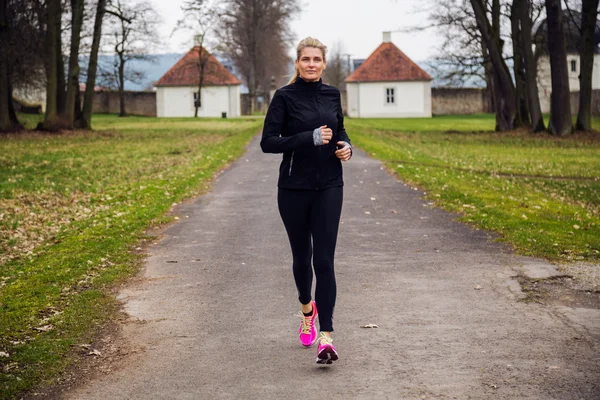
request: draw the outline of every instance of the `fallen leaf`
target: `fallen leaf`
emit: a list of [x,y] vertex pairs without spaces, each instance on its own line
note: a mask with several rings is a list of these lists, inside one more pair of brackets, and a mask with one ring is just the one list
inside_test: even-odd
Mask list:
[[46,325],[39,327],[33,328],[36,330],[41,332],[45,332],[50,330],[53,329],[53,325],[49,324],[50,325]]
[[477,290],[481,290],[483,287],[480,285],[478,285],[473,289]]
[[361,328],[378,328],[378,325],[374,324],[368,324],[361,326]]
[[95,356],[100,356],[101,354],[101,352],[95,349],[92,349],[88,354],[88,355]]

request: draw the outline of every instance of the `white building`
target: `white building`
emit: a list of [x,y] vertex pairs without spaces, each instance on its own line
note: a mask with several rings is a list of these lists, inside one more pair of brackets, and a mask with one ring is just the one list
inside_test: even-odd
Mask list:
[[[547,50],[547,20],[543,19],[538,21],[534,27],[532,36],[536,46],[536,51],[539,55],[537,63],[537,82],[541,109],[545,113],[550,113],[550,101],[552,89],[550,60]],[[579,76],[581,71],[581,62],[578,49],[578,43],[580,39],[579,32],[579,28],[581,25],[581,13],[574,11],[569,12],[563,12],[567,55],[567,61],[570,92],[578,92],[580,88]],[[600,32],[600,20],[596,22],[595,50],[592,77],[592,89],[600,89],[600,48],[597,43]]]
[[357,118],[386,117],[392,118],[403,117],[431,117],[432,113],[431,96],[431,77],[391,42],[391,36],[389,32],[383,32],[383,42],[356,70],[345,79],[348,99],[347,110],[348,116]]
[[198,66],[200,47],[195,46],[155,83],[156,89],[157,117],[194,117],[195,105],[199,101],[198,117],[220,117],[224,112],[229,117],[237,117],[241,115],[240,98],[240,88],[241,82],[214,57],[210,54],[204,70],[204,75],[201,93],[198,95],[198,84],[200,76],[200,70]]
[[[552,90],[551,79],[551,72],[549,56],[543,54],[538,60],[538,74],[537,79],[541,110],[545,113],[550,113],[550,99]],[[572,92],[578,92],[580,88],[579,76],[581,67],[579,54],[575,53],[567,53],[567,62],[569,73],[569,90]],[[600,54],[595,54],[592,76],[592,89],[600,89]]]

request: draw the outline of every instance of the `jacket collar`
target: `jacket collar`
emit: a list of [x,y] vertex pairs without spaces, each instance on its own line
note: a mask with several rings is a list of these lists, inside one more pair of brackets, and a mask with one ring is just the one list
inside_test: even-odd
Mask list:
[[317,90],[321,88],[322,84],[322,78],[315,82],[310,82],[306,81],[300,77],[298,77],[294,83],[294,85],[305,90]]

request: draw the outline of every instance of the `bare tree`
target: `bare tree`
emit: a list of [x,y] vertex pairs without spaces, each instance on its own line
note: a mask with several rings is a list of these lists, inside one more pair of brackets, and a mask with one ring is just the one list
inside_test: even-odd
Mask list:
[[580,48],[579,52],[580,56],[580,88],[579,107],[576,125],[576,130],[591,130],[591,114],[592,92],[592,75],[594,60],[594,51],[597,45],[594,40],[594,35],[596,30],[599,0],[582,0],[581,13],[581,33]]
[[563,14],[560,0],[546,0],[547,23],[548,37],[548,50],[550,58],[552,88],[549,130],[552,134],[559,135],[565,135],[572,132],[572,125],[570,103],[570,97],[566,51],[566,45],[563,21]]
[[58,47],[60,42],[61,10],[61,4],[60,0],[48,0],[46,12],[46,49],[45,53],[46,57],[46,110],[44,120],[39,127],[39,129],[53,131],[59,129],[60,125],[57,100],[58,94],[58,58],[61,51]]
[[216,2],[204,0],[186,0],[181,8],[184,14],[183,19],[179,20],[175,30],[185,30],[189,32],[193,35],[195,45],[194,50],[196,55],[195,64],[198,71],[197,91],[195,95],[194,108],[194,117],[198,117],[198,112],[201,107],[202,101],[202,90],[204,83],[206,69],[210,55],[209,51],[207,50],[208,36],[215,27],[218,17],[216,10]]
[[287,54],[287,48],[291,38],[289,23],[292,17],[299,9],[296,1],[292,0],[223,0],[220,9],[220,20],[218,32],[224,51],[234,63],[248,87],[251,103],[251,112],[254,112],[256,95],[268,93],[272,76],[279,77],[286,71],[289,58]]
[[120,102],[120,116],[126,116],[124,92],[125,81],[140,81],[143,76],[142,71],[127,70],[127,63],[132,60],[151,60],[149,53],[153,46],[158,44],[157,30],[156,28],[159,23],[159,18],[153,7],[148,2],[141,2],[133,5],[123,0],[114,0],[106,7],[106,13],[110,14],[108,32],[109,42],[115,55],[114,69],[108,73],[109,79],[116,83],[118,87]]
[[529,103],[527,87],[527,75],[525,59],[523,52],[523,43],[526,39],[524,36],[528,34],[523,28],[521,21],[521,17],[523,13],[522,8],[527,7],[527,2],[523,0],[514,0],[510,8],[511,33],[513,56],[513,67],[515,83],[515,90],[517,101],[517,121],[529,126],[530,124],[529,115],[530,117]]
[[411,27],[405,30],[406,32],[434,29],[438,32],[441,41],[437,50],[437,56],[428,64],[440,86],[460,87],[475,82],[484,81],[491,91],[493,83],[491,79],[491,74],[487,74],[489,59],[487,52],[481,45],[482,41],[471,6],[466,0],[445,0],[443,1],[430,1],[422,11],[428,14],[428,25],[417,27]]
[[345,56],[345,51],[342,43],[339,41],[330,46],[326,59],[326,68],[324,72],[324,80],[329,84],[338,88],[341,92],[346,90],[344,79],[349,75],[350,71],[348,60]]
[[534,133],[545,130],[545,126],[541,109],[537,84],[537,63],[532,50],[532,13],[536,12],[533,7],[533,2],[530,0],[514,0],[514,7],[516,7],[516,18],[518,19],[520,27],[520,54],[522,62],[522,67],[525,74],[523,78],[526,92],[526,99],[528,103],[528,110],[530,115],[531,129]]
[[86,129],[91,129],[92,108],[93,103],[94,89],[96,82],[96,78],[98,63],[98,54],[100,46],[103,19],[104,19],[106,4],[106,0],[98,0],[96,9],[92,44],[87,71],[87,76],[82,114],[76,123],[78,127]]
[[0,132],[4,132],[18,130],[22,128],[18,121],[12,105],[12,67],[11,62],[12,58],[10,53],[11,45],[11,27],[9,21],[11,20],[9,10],[9,0],[0,0]]
[[490,58],[492,68],[494,84],[496,104],[496,130],[501,131],[509,130],[516,127],[517,117],[517,101],[514,87],[508,67],[502,55],[502,47],[503,43],[500,37],[500,5],[499,0],[492,0],[491,17],[492,23],[488,17],[488,12],[487,3],[483,0],[470,0],[474,12],[477,25]]
[[70,0],[72,17],[71,26],[71,33],[68,75],[65,106],[65,118],[66,124],[72,128],[75,120],[75,113],[77,96],[79,89],[79,49],[84,13],[84,0]]

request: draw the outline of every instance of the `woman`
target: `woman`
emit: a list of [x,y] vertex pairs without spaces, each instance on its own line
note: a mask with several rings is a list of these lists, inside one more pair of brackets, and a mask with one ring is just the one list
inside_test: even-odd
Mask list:
[[[352,154],[350,141],[344,129],[339,90],[322,83],[321,76],[326,67],[326,48],[319,40],[309,37],[298,43],[294,75],[288,85],[276,91],[267,113],[262,134],[261,147],[265,153],[284,153],[279,171],[278,190],[279,211],[287,232],[293,256],[293,273],[301,305],[302,319],[298,335],[303,346],[310,347],[318,340],[317,364],[330,364],[339,358],[332,341],[333,325],[332,321],[336,295],[336,285],[334,271],[334,256],[343,197],[342,162],[349,160]],[[316,277],[315,302],[311,296],[312,277],[311,255]],[[314,325],[318,315],[320,331],[319,336]]]

